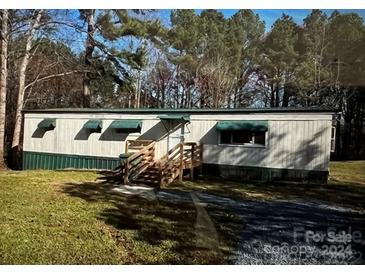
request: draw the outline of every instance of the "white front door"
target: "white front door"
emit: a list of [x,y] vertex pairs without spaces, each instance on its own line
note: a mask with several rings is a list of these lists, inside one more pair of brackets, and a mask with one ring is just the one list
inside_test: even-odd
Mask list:
[[168,150],[170,150],[175,147],[178,143],[180,143],[182,131],[182,127],[180,127],[175,130],[175,131],[169,133],[168,138]]

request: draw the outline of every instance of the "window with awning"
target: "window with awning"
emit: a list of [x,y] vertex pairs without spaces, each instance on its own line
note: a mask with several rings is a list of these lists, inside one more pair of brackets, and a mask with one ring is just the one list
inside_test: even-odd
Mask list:
[[109,128],[116,130],[119,133],[124,133],[141,132],[142,124],[142,120],[114,120],[111,124]]
[[88,120],[84,125],[84,128],[89,130],[93,132],[101,132],[102,126],[102,121],[97,119],[90,119],[92,120]]
[[220,132],[219,139],[219,144],[234,145],[242,145],[247,146],[266,147],[266,133],[268,130],[268,121],[258,120],[260,121],[221,121],[217,123],[217,128]]
[[43,120],[38,124],[38,128],[40,128],[46,130],[53,130],[56,126],[56,119],[54,118],[47,118]]
[[262,132],[268,131],[268,121],[264,120],[252,120],[250,121],[219,121],[217,124],[217,129],[220,131],[228,131],[233,130],[233,131],[237,130],[237,131],[241,130],[254,131],[264,131]]

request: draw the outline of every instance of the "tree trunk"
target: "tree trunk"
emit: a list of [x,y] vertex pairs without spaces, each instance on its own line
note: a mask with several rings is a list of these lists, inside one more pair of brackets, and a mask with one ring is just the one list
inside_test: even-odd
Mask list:
[[42,16],[44,11],[42,10],[38,10],[33,23],[29,25],[28,35],[26,39],[26,43],[25,52],[20,65],[19,70],[18,96],[17,100],[15,120],[15,124],[13,133],[12,146],[11,145],[12,153],[13,165],[17,166],[18,162],[20,149],[19,150],[21,128],[22,126],[22,112],[24,100],[25,91],[26,71],[28,65],[30,60],[31,55],[30,52],[32,47],[33,41],[34,36],[39,25]]
[[139,71],[138,71],[136,87],[135,102],[134,108],[137,109],[141,108],[140,107],[141,95],[141,76]]
[[283,96],[282,107],[288,107],[289,103],[290,95],[289,87],[286,85],[285,84],[284,89]]
[[275,105],[275,90],[274,85],[272,82],[270,85],[271,92],[270,103],[270,107],[274,107]]
[[[93,36],[95,32],[96,28],[95,29],[94,14],[95,10],[88,10],[86,16],[87,26],[87,36],[85,48],[85,56],[84,63],[86,68],[90,67],[92,63],[92,58],[93,52],[95,47],[93,41]],[[85,108],[89,108],[91,104],[91,91],[90,87],[91,77],[90,72],[86,72],[84,76],[83,83],[83,107]]]
[[275,107],[279,107],[280,101],[280,96],[279,91],[280,93],[279,83],[277,83],[275,87]]
[[2,18],[1,41],[1,67],[0,90],[0,168],[2,169],[6,167],[4,158],[5,144],[5,133],[6,111],[6,107],[7,85],[7,73],[8,75],[7,66],[7,61],[8,55],[7,51],[8,47],[8,10],[4,9],[2,12]]
[[159,107],[164,108],[165,108],[165,99],[166,101],[165,96],[165,94],[166,86],[164,82],[164,79],[162,85],[163,88],[161,90],[161,106]]

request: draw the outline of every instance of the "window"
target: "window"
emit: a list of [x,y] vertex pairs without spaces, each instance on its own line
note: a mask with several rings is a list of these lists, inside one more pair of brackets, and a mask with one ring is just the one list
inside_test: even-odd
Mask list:
[[226,130],[228,131],[221,131],[220,134],[220,144],[244,145],[251,146],[249,145],[261,146],[265,146],[266,142],[266,132],[264,131],[260,131],[238,130],[234,130],[230,131]]
[[255,132],[254,135],[254,144],[265,146],[266,144],[265,140],[266,138],[266,132]]
[[336,132],[336,128],[334,125],[331,130],[331,145],[330,152],[335,152],[335,142]]
[[252,132],[243,130],[242,131],[232,132],[231,135],[231,143],[234,144],[250,144],[252,141],[252,136],[253,138]]
[[230,144],[232,143],[231,136],[231,132],[229,131],[222,131],[220,137],[220,143],[223,144]]

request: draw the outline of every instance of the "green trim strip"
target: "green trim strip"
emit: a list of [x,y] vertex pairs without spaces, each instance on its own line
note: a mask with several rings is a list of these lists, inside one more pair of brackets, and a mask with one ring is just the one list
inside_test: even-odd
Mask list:
[[89,120],[85,123],[84,128],[92,130],[101,130],[102,128],[102,121],[97,119],[91,119],[93,120]]
[[23,158],[22,165],[24,170],[41,169],[49,169],[53,170],[60,169],[72,168],[77,169],[91,169],[106,170],[110,170],[114,169],[119,166],[121,161],[119,158],[90,156],[81,155],[61,154],[48,153],[23,151]]
[[291,113],[304,112],[329,113],[333,114],[340,111],[338,109],[332,108],[310,107],[278,107],[276,108],[248,108],[226,109],[222,108],[212,109],[155,109],[152,108],[144,109],[113,108],[104,109],[102,108],[98,109],[82,108],[72,108],[38,109],[26,109],[21,111],[24,113],[130,113],[139,114],[146,113],[150,114],[153,113],[168,114],[170,113],[182,115],[190,113],[195,114],[200,113],[204,114],[225,113],[282,113],[287,112]]
[[268,129],[268,121],[260,120],[255,121],[251,120],[252,121],[219,121],[217,124],[217,130],[221,131],[236,130],[260,131],[267,131]]
[[170,120],[177,121],[190,121],[190,116],[188,115],[175,115],[171,114],[173,115],[161,115],[156,117],[162,120],[168,120],[172,121]]

